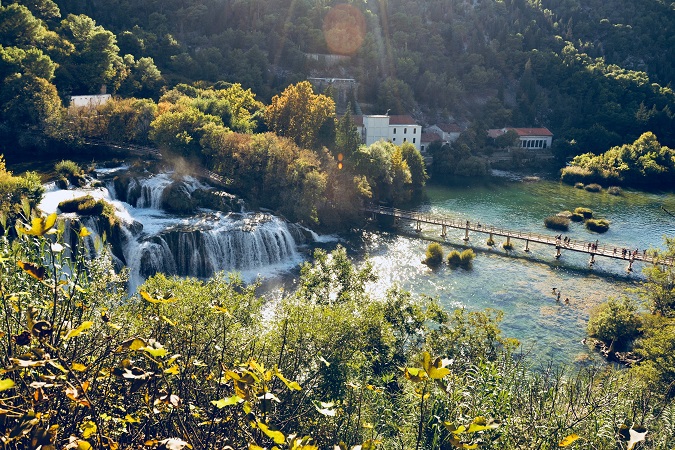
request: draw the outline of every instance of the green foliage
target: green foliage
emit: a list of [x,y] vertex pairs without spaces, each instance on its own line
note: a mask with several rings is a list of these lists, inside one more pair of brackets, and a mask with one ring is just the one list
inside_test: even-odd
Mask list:
[[431,267],[437,267],[443,263],[443,251],[442,246],[438,243],[432,243],[428,245],[423,263]]
[[593,217],[593,212],[591,209],[583,207],[578,207],[574,209],[574,214],[582,215],[584,219],[589,219]]
[[554,216],[550,216],[544,219],[544,224],[546,228],[564,231],[567,231],[569,228],[570,220],[571,219],[563,216],[558,215]]
[[41,200],[44,190],[40,176],[34,172],[28,172],[22,176],[15,176],[10,172],[6,170],[4,157],[0,156],[0,224],[3,235],[14,226],[23,215],[24,207],[35,208]]
[[587,331],[590,336],[598,338],[608,344],[613,344],[618,347],[625,347],[637,336],[639,328],[641,324],[640,318],[637,313],[637,305],[627,297],[623,297],[619,299],[610,298],[607,302],[600,305],[593,310],[588,321]]
[[608,231],[610,223],[608,219],[588,219],[585,223],[586,228],[590,230],[595,232],[602,233]]
[[460,253],[460,264],[463,268],[467,269],[471,268],[473,260],[475,259],[475,252],[471,249],[466,249]]
[[[664,266],[656,264],[645,267],[644,272],[647,277],[647,279],[639,291],[652,314],[661,315],[668,318],[675,318],[675,270],[670,266]],[[675,254],[675,239],[665,237],[666,251],[662,252],[656,252],[657,258],[672,258]]]
[[265,110],[265,120],[269,129],[273,131],[280,136],[285,136],[294,140],[297,145],[304,148],[315,149],[319,144],[319,132],[322,127],[330,126],[334,128],[335,104],[332,99],[321,94],[315,94],[311,85],[307,80],[293,85],[288,86],[283,93],[272,98],[272,102]]
[[586,191],[593,192],[600,192],[602,191],[602,187],[600,184],[594,183],[590,183],[592,184],[585,185],[584,188]]
[[461,253],[457,250],[451,250],[447,256],[447,262],[450,267],[454,268],[458,267],[461,263]]
[[631,144],[613,147],[604,153],[599,155],[589,153],[577,156],[572,160],[572,166],[563,169],[562,176],[563,181],[572,182],[577,179],[588,180],[602,180],[630,186],[655,186],[671,187],[673,176],[675,172],[675,154],[673,150],[665,146],[661,146],[652,132],[646,132]]

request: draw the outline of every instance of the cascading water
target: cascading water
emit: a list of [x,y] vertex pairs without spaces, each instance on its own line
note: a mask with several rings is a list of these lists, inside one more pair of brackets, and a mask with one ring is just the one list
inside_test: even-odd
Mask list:
[[[47,213],[55,211],[61,201],[88,195],[114,204],[120,225],[115,236],[108,236],[108,242],[113,241],[113,252],[119,261],[129,268],[129,287],[132,292],[148,277],[157,273],[205,278],[221,271],[239,271],[246,280],[252,280],[262,271],[266,273],[289,269],[297,265],[302,259],[298,252],[298,245],[304,244],[306,233],[298,227],[270,214],[260,213],[229,213],[199,208],[193,205],[191,198],[201,192],[209,192],[211,188],[188,176],[177,180],[171,173],[141,178],[125,176],[122,181],[120,176],[103,181],[106,187],[86,188],[75,190],[50,190],[39,207]],[[99,218],[81,218],[82,223],[94,235],[100,236],[104,233]],[[241,210],[240,201],[228,194],[211,195],[219,202],[229,202],[230,207]],[[179,206],[194,208],[195,214],[175,215],[165,211]]]

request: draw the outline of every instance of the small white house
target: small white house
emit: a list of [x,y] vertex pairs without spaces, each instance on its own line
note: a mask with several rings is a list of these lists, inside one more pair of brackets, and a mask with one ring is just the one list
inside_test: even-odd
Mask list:
[[509,131],[514,131],[518,134],[519,140],[517,146],[515,147],[529,149],[549,149],[551,146],[553,134],[546,128],[504,128],[500,129],[491,129],[487,130],[488,136],[495,139],[505,134]]
[[86,95],[70,96],[70,107],[81,107],[94,108],[102,105],[108,102],[111,98],[111,94],[100,94],[96,95]]
[[459,125],[455,124],[450,124],[445,123],[439,124],[432,125],[426,128],[425,132],[429,132],[438,134],[441,138],[444,143],[451,143],[457,140],[460,135],[462,130]]
[[365,115],[361,116],[354,116],[354,121],[363,143],[368,146],[380,140],[388,141],[397,145],[401,145],[407,142],[413,144],[418,151],[421,150],[421,135],[422,127],[415,122],[413,118],[407,115]]

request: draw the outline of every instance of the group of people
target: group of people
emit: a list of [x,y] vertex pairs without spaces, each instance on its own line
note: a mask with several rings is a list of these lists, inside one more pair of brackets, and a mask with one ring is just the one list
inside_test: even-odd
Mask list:
[[[637,248],[631,252],[631,250],[624,248],[621,250],[622,258],[626,259],[627,256],[629,259],[637,257],[639,250]],[[642,253],[643,257],[646,256],[646,248]],[[614,254],[618,253],[617,252],[617,248],[614,248]]]
[[571,241],[572,240],[568,237],[567,236],[563,237],[562,234],[556,236],[557,244],[558,245],[562,244],[561,243],[565,246],[567,246]]
[[[560,302],[561,298],[561,291],[559,290],[555,287],[553,287],[552,290],[553,294],[556,295],[556,302]],[[567,296],[564,300],[565,305],[570,303],[570,301],[568,297]]]

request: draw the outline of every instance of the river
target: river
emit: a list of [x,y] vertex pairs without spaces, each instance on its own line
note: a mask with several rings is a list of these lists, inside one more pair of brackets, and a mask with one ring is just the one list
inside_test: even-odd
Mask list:
[[[588,264],[588,255],[563,251],[561,258],[556,261],[553,247],[530,243],[530,253],[524,253],[524,242],[514,240],[514,250],[508,253],[500,247],[504,238],[495,237],[496,245],[492,249],[486,245],[486,234],[470,235],[469,244],[478,251],[471,270],[454,269],[444,266],[433,271],[421,262],[430,239],[441,242],[445,251],[464,248],[464,231],[448,229],[447,239],[440,238],[440,227],[425,225],[420,237],[415,231],[413,224],[401,222],[396,233],[370,229],[350,238],[347,245],[351,252],[361,258],[368,254],[380,279],[370,287],[372,292],[379,296],[395,283],[416,294],[436,297],[446,308],[466,308],[470,310],[499,309],[505,313],[501,328],[505,336],[520,339],[523,350],[542,362],[584,362],[596,357],[581,343],[590,311],[609,297],[624,295],[643,278],[640,263],[631,274],[626,271],[627,261],[598,257],[592,268]],[[548,230],[543,226],[544,217],[581,206],[591,208],[597,216],[611,220],[610,230],[603,234],[588,231],[581,223],[572,223],[568,232],[562,233],[573,239],[592,241],[599,240],[599,244],[635,249],[664,248],[664,236],[675,237],[675,219],[661,209],[675,210],[675,195],[624,190],[621,196],[589,192],[549,180],[530,182],[501,177],[465,186],[427,186],[427,199],[415,208],[420,211],[437,213],[510,229],[555,235],[560,232]],[[554,287],[561,292],[561,302],[557,302],[552,291]]]

